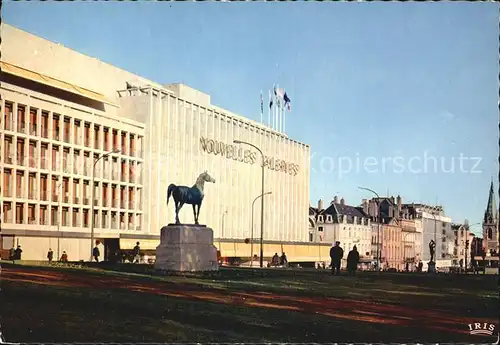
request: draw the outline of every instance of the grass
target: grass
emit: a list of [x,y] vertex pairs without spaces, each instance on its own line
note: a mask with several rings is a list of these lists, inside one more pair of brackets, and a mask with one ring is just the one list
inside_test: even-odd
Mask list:
[[312,270],[224,269],[214,273],[160,276],[152,275],[151,267],[143,265],[128,265],[73,268],[38,266],[3,263],[1,276],[2,300],[1,326],[7,340],[18,342],[364,342],[486,342],[488,337],[468,335],[467,323],[496,321],[498,305],[497,276],[436,276],[388,273],[377,276],[372,273],[363,273],[354,278],[345,276],[334,277],[325,272]]

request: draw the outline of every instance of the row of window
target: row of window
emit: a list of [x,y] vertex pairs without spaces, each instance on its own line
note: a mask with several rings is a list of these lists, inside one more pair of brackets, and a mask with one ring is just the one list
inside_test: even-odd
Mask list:
[[[3,179],[2,192],[4,197],[14,197],[26,199],[56,202],[72,203],[79,205],[90,205],[91,190],[90,189],[90,181],[85,179],[62,177],[56,175],[29,173],[27,174],[23,171],[16,170],[15,172],[5,167],[3,175]],[[140,209],[142,204],[142,188],[121,185],[116,183],[98,182],[94,182],[94,204],[98,206],[128,209]]]
[[[338,222],[340,223],[344,223],[364,225],[369,225],[369,219],[367,218],[354,217],[352,216],[338,215]],[[318,215],[317,219],[318,223],[333,223],[333,219],[332,215]]]
[[[11,224],[47,225],[69,227],[90,227],[90,211],[84,208],[59,206],[39,205],[28,203],[12,203],[4,200],[3,205],[3,223]],[[96,228],[123,230],[140,230],[142,214],[123,212],[101,210],[94,210],[94,223]],[[15,215],[13,209],[13,204],[15,204]]]
[[[94,161],[99,158],[98,154],[67,147],[63,147],[61,152],[61,146],[49,144],[43,144],[39,145],[34,141],[29,141],[28,155],[25,155],[25,144],[24,139],[17,139],[17,150],[13,150],[12,138],[6,136],[4,140],[4,163],[10,165],[26,166],[32,168],[39,168],[45,170],[60,171],[67,173],[91,176]],[[137,161],[119,157],[118,155],[112,155],[105,158],[95,166],[95,176],[125,182],[141,184],[142,176],[142,163]]]
[[[92,123],[82,119],[78,119],[48,111],[6,101],[5,105],[2,128],[6,130],[53,140],[105,151],[119,150],[124,155],[142,157],[143,153],[143,137],[133,133],[128,133],[124,131],[96,124],[94,124],[92,130]],[[17,115],[14,119],[14,108],[17,108]]]

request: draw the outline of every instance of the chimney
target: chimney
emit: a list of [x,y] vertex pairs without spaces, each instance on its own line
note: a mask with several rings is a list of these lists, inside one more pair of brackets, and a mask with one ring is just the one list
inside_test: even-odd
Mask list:
[[340,203],[341,205],[345,205],[345,201],[344,198],[341,198]]
[[402,210],[402,200],[400,196],[401,195],[398,195],[396,200],[397,200],[398,213],[400,213]]
[[339,204],[338,203],[338,197],[336,196],[334,196],[333,203]]
[[318,211],[322,211],[323,209],[323,201],[321,198],[318,202]]
[[362,201],[362,205],[363,211],[364,213],[369,214],[369,204],[367,199],[363,199]]

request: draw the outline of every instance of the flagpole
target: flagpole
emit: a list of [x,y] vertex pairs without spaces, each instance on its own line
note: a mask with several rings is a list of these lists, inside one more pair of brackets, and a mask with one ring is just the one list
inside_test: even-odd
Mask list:
[[[286,106],[284,106],[283,109],[283,133],[285,133],[285,125],[286,121],[285,123],[286,117]],[[286,90],[284,88],[283,92],[284,90],[284,95],[286,94]]]
[[286,91],[283,87],[283,102],[284,102],[282,110],[282,132],[285,133],[285,125],[286,107],[284,95],[286,94]]
[[277,118],[278,118],[277,123],[277,131],[280,132],[281,132],[281,99],[279,91],[280,91],[279,86],[279,84],[277,84],[277,98],[280,100],[276,103],[278,103],[278,107]]
[[279,102],[277,92],[278,85],[276,85],[274,90],[275,94],[275,104],[276,102],[275,108],[274,119],[275,117],[274,130],[278,131],[277,130],[278,126],[278,112]]
[[271,128],[271,91],[267,90],[269,91],[269,95],[268,110],[268,127]]
[[260,93],[261,97],[261,116],[260,121],[262,125],[263,123],[263,94],[262,89]]

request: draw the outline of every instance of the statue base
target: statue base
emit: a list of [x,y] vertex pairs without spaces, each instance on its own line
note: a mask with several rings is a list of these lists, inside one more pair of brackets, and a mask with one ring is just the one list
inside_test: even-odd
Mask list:
[[430,261],[429,263],[428,261],[428,267],[427,272],[430,273],[436,273],[436,263],[434,261]]
[[161,229],[160,245],[156,249],[156,254],[155,269],[162,271],[189,272],[214,271],[218,271],[217,250],[213,243],[213,230],[205,225],[182,225],[170,224]]

